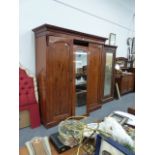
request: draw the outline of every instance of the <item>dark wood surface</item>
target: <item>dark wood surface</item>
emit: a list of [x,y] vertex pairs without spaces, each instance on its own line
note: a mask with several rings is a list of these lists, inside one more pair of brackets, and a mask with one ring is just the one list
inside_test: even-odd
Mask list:
[[53,42],[50,42],[49,47],[48,45],[47,62],[47,79],[48,77],[47,84],[47,98],[47,102],[48,116],[49,121],[48,125],[53,124],[51,123],[57,122],[72,115],[70,106],[71,108],[72,102],[72,87],[73,83],[72,82],[73,76],[72,67],[73,69],[72,56],[73,55],[72,48],[72,41],[70,40],[64,39],[57,37],[53,37]]
[[115,60],[116,64],[124,64],[124,65],[120,67],[122,71],[121,75],[120,73],[118,74],[117,72],[115,75],[115,82],[117,82],[119,87],[120,93],[121,95],[125,94],[129,92],[131,92],[135,90],[135,69],[133,68],[131,68],[127,66],[128,60],[127,58],[123,57],[117,57]]
[[104,43],[106,38],[79,32],[58,27],[51,25],[45,24],[32,30],[35,32],[36,54],[36,72],[38,85],[39,97],[39,102],[41,114],[41,120],[45,127],[50,127],[58,123],[65,118],[75,114],[75,75],[75,65],[74,63],[75,59],[73,47],[75,46],[84,48],[88,51],[88,55],[87,86],[88,84],[87,93],[87,116],[89,112],[97,109],[101,107],[101,92],[102,87],[101,83],[104,72],[101,67],[102,57],[101,55],[104,53]]
[[[111,53],[113,54],[112,67],[111,82],[111,90],[110,94],[105,96],[104,93],[104,89],[103,87],[106,85],[103,83],[102,87],[103,85],[102,89],[103,90],[102,93],[102,99],[103,103],[105,103],[109,101],[113,100],[114,96],[115,81],[115,76],[114,72],[115,74],[115,68],[114,70],[115,64],[116,52],[117,46],[106,45],[104,46],[105,52],[105,58],[101,59],[104,60],[102,64],[102,67],[104,67],[104,72],[105,74],[106,57],[106,53]],[[103,81],[104,83],[104,80]]]
[[36,69],[37,83],[38,87],[39,101],[39,106],[41,115],[41,119],[42,123],[45,123],[47,120],[47,115],[45,115],[46,111],[46,56],[47,58],[46,53],[46,47],[47,49],[46,42],[46,37],[44,36],[37,38],[35,40],[36,54],[35,52],[36,62]]
[[68,29],[56,26],[48,24],[44,24],[40,26],[37,26],[39,27],[33,29],[33,30],[36,34],[37,37],[41,35],[48,35],[53,34],[52,32],[58,33],[61,35],[59,36],[64,35],[69,35],[68,37],[74,36],[75,40],[77,36],[77,38],[82,38],[78,40],[86,40],[88,39],[101,42],[104,43],[107,39],[108,38],[97,36],[92,34],[88,34],[86,33],[80,32],[73,30]]
[[99,108],[101,107],[101,103],[100,98],[101,100],[100,92],[101,87],[100,83],[101,71],[101,58],[102,46],[98,44],[90,44],[89,47],[89,53],[90,51],[88,58],[88,76],[87,80],[88,86],[88,110],[89,112]]
[[134,91],[134,81],[135,77],[133,76],[136,76],[132,73],[125,73],[120,76],[122,77],[117,77],[116,79],[116,83],[117,81],[119,88],[121,96],[122,95],[126,93]]
[[114,45],[105,44],[104,47],[110,49],[108,48],[117,49],[117,47],[118,46]]

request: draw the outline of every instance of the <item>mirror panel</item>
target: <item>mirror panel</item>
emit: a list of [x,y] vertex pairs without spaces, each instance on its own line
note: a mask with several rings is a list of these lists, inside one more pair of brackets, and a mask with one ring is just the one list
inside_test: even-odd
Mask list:
[[105,72],[104,87],[104,96],[109,96],[111,94],[111,90],[112,78],[112,73],[113,59],[113,53],[108,53],[107,51],[106,56]]
[[82,115],[86,114],[86,108],[87,92],[87,52],[81,49],[77,49],[75,52],[75,67],[76,77],[75,82],[76,88],[75,86],[76,92],[75,90],[76,94],[76,101],[75,105],[76,103],[75,115]]

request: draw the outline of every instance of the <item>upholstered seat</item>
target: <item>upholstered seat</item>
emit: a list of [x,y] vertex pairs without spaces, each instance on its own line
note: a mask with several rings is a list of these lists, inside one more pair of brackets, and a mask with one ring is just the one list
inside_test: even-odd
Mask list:
[[39,109],[37,101],[37,92],[35,83],[34,78],[35,77],[30,77],[26,71],[25,69],[21,68],[19,68],[19,109],[20,111],[27,110],[29,111],[30,115],[30,123],[32,128],[34,128],[40,126],[40,120]]

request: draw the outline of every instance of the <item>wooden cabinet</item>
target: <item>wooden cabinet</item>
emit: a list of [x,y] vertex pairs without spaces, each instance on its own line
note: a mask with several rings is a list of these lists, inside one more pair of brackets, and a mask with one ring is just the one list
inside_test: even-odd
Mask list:
[[118,84],[120,92],[121,95],[126,93],[134,91],[134,81],[135,77],[134,79],[134,73],[128,72],[130,73],[126,72],[128,73],[124,73],[120,76],[122,77],[116,78],[116,81]]
[[120,92],[121,96],[122,95],[126,93],[134,91],[135,87],[135,69],[133,68],[128,67],[128,59],[124,57],[118,57],[115,59],[115,63],[120,67],[119,71],[116,71],[115,76],[115,82],[118,83],[119,88]]
[[106,46],[104,46],[105,52],[103,56],[102,54],[103,59],[102,57],[103,64],[102,62],[104,77],[103,81],[104,81],[102,85],[103,86],[102,89],[102,100],[104,103],[109,101],[113,100],[114,96],[114,89],[115,85],[114,78],[115,80],[114,75],[114,73],[115,59],[117,46],[104,45]]
[[[101,91],[102,75],[103,77],[101,62],[102,64],[102,55],[104,52],[104,45],[106,38],[74,31],[46,24],[38,27],[32,30],[35,32],[36,58],[36,72],[38,84],[39,97],[39,101],[41,114],[41,120],[45,127],[50,127],[70,116],[75,115],[75,108],[77,104],[77,98],[82,98],[80,97],[85,96],[86,102],[86,114],[89,114],[89,112],[101,107]],[[75,54],[76,54],[75,49],[77,50],[78,47],[86,56],[87,63],[86,66],[82,66],[81,71],[83,68],[83,75],[82,75],[86,85],[84,90],[81,91],[85,92],[81,95],[81,92],[76,94],[76,77],[78,77],[75,70],[77,60]],[[81,51],[78,52],[81,53]]]

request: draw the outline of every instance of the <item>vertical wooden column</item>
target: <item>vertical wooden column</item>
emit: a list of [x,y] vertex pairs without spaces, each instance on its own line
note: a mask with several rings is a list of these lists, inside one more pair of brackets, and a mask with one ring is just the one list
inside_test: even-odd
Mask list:
[[90,43],[89,46],[88,63],[88,93],[87,97],[88,105],[88,110],[89,112],[97,109],[101,107],[101,83],[100,85],[101,79],[101,59],[102,45],[98,44],[96,44]]

